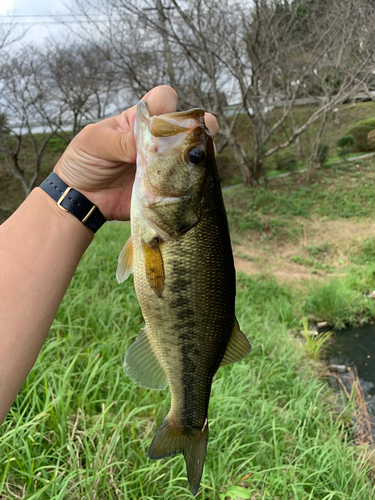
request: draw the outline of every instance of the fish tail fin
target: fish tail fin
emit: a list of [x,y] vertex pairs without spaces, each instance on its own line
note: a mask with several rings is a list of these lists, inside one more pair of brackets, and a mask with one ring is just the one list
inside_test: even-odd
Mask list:
[[182,453],[185,460],[187,471],[187,476],[191,492],[196,495],[199,487],[203,471],[204,464],[208,439],[208,423],[207,418],[202,430],[198,431],[188,432],[171,424],[168,416],[167,416],[155,435],[148,452],[150,458],[155,460],[167,457],[178,453]]

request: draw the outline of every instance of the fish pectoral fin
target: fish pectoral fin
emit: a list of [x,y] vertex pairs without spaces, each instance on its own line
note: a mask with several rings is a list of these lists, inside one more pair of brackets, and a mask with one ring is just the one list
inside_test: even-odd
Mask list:
[[178,453],[182,453],[184,457],[186,465],[188,482],[193,495],[196,495],[201,481],[206,454],[208,438],[208,424],[207,419],[202,431],[185,432],[180,428],[176,428],[170,421],[169,414],[165,419],[155,435],[148,452],[150,458],[155,460],[167,457]]
[[251,346],[245,335],[241,331],[236,317],[231,335],[226,351],[222,360],[220,366],[224,366],[241,360],[251,351]]
[[119,256],[118,261],[118,265],[116,273],[116,277],[119,284],[126,280],[133,271],[133,248],[132,237],[130,237],[123,248]]
[[143,242],[143,249],[145,264],[146,277],[150,286],[159,298],[162,296],[164,289],[164,278],[165,280],[163,258],[161,252],[158,238],[154,238],[149,244]]
[[145,326],[140,334],[128,349],[125,358],[123,368],[128,376],[137,383],[146,388],[153,389],[165,389],[168,385],[168,381],[167,376],[154,350]]

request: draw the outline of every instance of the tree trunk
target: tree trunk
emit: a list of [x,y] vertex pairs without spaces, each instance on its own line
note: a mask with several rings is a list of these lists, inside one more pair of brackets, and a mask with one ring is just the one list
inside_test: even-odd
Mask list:
[[319,128],[313,146],[311,155],[308,162],[307,177],[308,182],[312,182],[313,177],[318,163],[319,149],[321,143],[321,139],[325,128],[327,115],[327,112],[325,111],[322,116]]
[[246,187],[250,187],[256,184],[253,174],[250,167],[247,162],[242,153],[241,147],[236,140],[232,133],[227,137],[228,143],[230,147],[233,154],[234,158],[238,165],[242,174],[244,180],[244,184]]
[[301,137],[299,134],[295,140],[296,150],[296,155],[298,159],[298,160],[302,160],[303,158],[301,143]]

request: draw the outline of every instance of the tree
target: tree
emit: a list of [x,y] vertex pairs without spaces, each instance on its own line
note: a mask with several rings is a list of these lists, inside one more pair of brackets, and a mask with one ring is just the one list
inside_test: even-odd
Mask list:
[[[261,182],[264,177],[263,159],[287,147],[316,121],[320,120],[319,132],[314,144],[310,172],[315,168],[320,143],[328,113],[339,104],[350,97],[357,90],[357,78],[366,79],[370,72],[368,55],[361,57],[357,49],[352,55],[358,41],[357,34],[363,27],[363,20],[359,14],[364,0],[335,1],[285,2],[254,0],[254,9],[242,12],[242,36],[233,37],[228,45],[226,64],[238,83],[241,94],[243,108],[253,131],[252,175],[254,183]],[[296,105],[301,97],[312,104],[310,116],[302,123],[297,124]],[[286,141],[271,145],[278,130],[284,130]],[[275,120],[272,110],[277,103],[282,104],[282,114]],[[369,52],[375,51],[373,43]]]
[[[93,36],[94,31],[100,33],[100,39],[108,49],[110,60],[118,69],[131,94],[138,97],[152,86],[162,83],[172,83],[179,92],[181,107],[199,105],[216,114],[224,139],[222,144],[229,147],[247,186],[261,184],[265,179],[264,159],[291,145],[319,119],[319,131],[313,145],[309,173],[313,174],[328,115],[341,103],[353,96],[361,82],[366,82],[372,73],[375,40],[369,0],[255,0],[250,3],[232,0],[145,0],[141,3],[135,0],[107,0],[100,11],[107,21],[98,23],[90,12],[96,5],[84,0],[76,0],[80,14],[85,13],[90,27],[82,36]],[[245,151],[237,137],[236,120],[241,113],[245,116],[252,132],[252,151]],[[302,99],[309,104],[310,114],[302,124],[298,119],[295,107]],[[236,102],[229,115],[226,102]],[[285,140],[278,142],[276,138],[282,130]]]
[[53,91],[49,85],[45,66],[38,50],[34,47],[22,47],[14,56],[3,62],[0,71],[0,78],[2,89],[2,98],[3,106],[0,123],[0,150],[11,173],[21,182],[26,196],[30,193],[36,182],[39,172],[45,148],[48,142],[61,126],[61,107],[55,97]]
[[103,118],[118,89],[118,84],[113,66],[108,60],[108,56],[103,50],[97,51],[92,45],[67,41],[64,45],[61,42],[46,46],[42,53],[42,57],[45,65],[48,82],[62,108],[62,122],[69,131],[62,129],[59,130],[68,142],[80,131],[85,121],[91,121]]

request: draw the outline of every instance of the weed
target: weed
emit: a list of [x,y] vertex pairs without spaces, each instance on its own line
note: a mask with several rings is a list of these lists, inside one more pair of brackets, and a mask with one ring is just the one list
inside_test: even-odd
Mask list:
[[308,255],[308,257],[304,257],[299,254],[291,257],[291,261],[298,264],[303,266],[312,268],[315,270],[322,270],[331,272],[335,269],[334,266],[328,264],[323,260],[327,257],[328,247],[328,243],[324,243],[320,245],[305,246],[305,251]]
[[332,337],[333,333],[332,331],[327,332],[316,335],[311,335],[308,325],[308,322],[306,317],[301,318],[301,325],[303,329],[306,342],[306,350],[308,357],[316,361],[320,359],[324,347],[328,340]]
[[238,258],[249,261],[254,261],[255,259],[251,256],[249,254],[245,254],[241,252],[237,251],[236,250],[235,254]]
[[374,314],[374,306],[364,297],[362,293],[349,286],[347,279],[341,279],[337,278],[323,283],[312,283],[310,286],[310,292],[307,298],[304,310],[313,319],[319,321],[326,321],[334,328],[342,328],[346,325],[362,322],[366,319],[371,320]]
[[326,242],[320,245],[315,245],[307,246],[305,247],[307,252],[314,258],[316,258],[322,254],[325,254],[328,250],[328,243]]
[[359,247],[356,251],[351,253],[350,258],[351,262],[358,264],[366,264],[375,263],[375,238],[367,238]]

